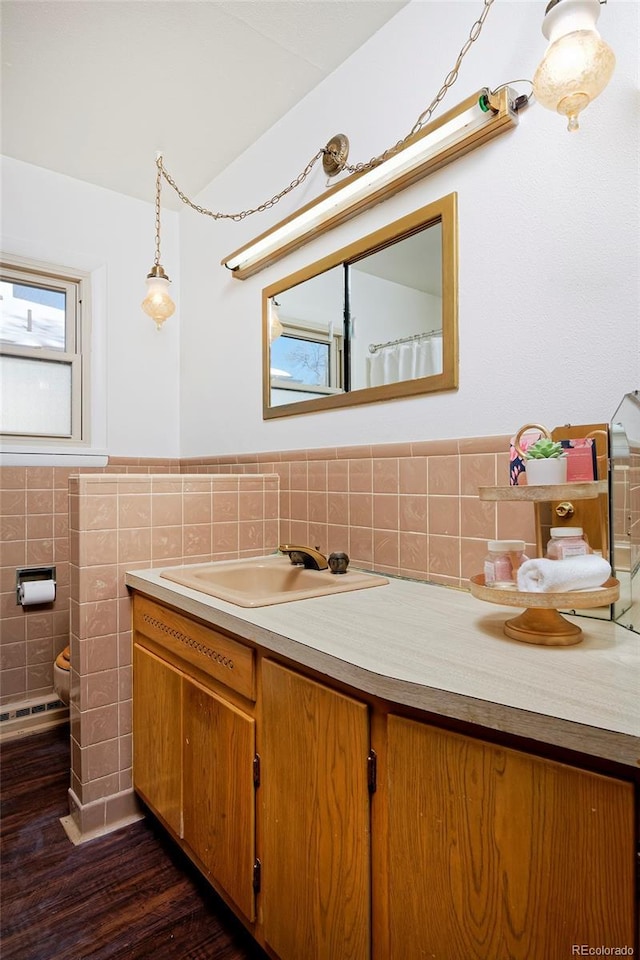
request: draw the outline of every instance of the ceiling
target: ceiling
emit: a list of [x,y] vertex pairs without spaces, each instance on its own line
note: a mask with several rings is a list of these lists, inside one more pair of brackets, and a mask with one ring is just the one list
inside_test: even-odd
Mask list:
[[[2,154],[147,201],[154,199],[156,151],[162,151],[167,168],[187,195],[194,196],[220,172],[402,8],[409,0],[1,0],[2,110]],[[181,201],[165,190],[162,202],[177,209]]]

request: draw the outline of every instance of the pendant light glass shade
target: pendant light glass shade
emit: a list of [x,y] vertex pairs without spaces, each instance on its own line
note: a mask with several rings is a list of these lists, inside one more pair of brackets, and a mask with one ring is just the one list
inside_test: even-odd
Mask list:
[[163,269],[159,264],[153,267],[146,280],[147,290],[146,296],[142,303],[142,310],[156,322],[156,326],[159,331],[163,323],[175,312],[175,305],[169,295],[169,288],[170,280],[164,273]]
[[281,336],[284,328],[280,320],[277,308],[278,304],[272,300],[270,309],[269,330],[269,340],[272,342]]
[[533,85],[534,96],[540,104],[567,117],[569,132],[579,129],[578,114],[604,90],[612,75],[615,65],[615,54],[595,29],[595,24],[600,12],[600,0],[559,0],[554,6],[549,8],[542,27],[543,33],[551,42],[534,76]]

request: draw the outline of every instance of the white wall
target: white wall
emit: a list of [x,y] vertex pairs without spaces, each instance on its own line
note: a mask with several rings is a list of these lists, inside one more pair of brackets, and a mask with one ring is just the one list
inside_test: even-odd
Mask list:
[[[106,392],[106,436],[98,439],[111,456],[147,456],[174,457],[179,455],[179,309],[160,334],[139,307],[145,293],[144,279],[153,263],[155,218],[153,205],[9,158],[2,158],[2,226],[1,249],[7,253],[97,273],[101,280],[102,292],[94,290],[97,352],[93,362],[105,368]],[[179,302],[178,214],[162,210],[162,257],[172,281],[172,295]]]
[[[185,209],[180,215],[182,267],[181,446],[183,456],[507,433],[532,420],[550,425],[608,420],[625,392],[640,387],[638,275],[639,187],[638,46],[640,4],[619,2],[602,7],[599,29],[617,53],[617,70],[607,91],[584,113],[579,134],[568,134],[563,119],[535,104],[523,111],[518,128],[311,243],[245,282],[235,281],[219,264],[221,258],[325,189],[325,179],[318,164],[306,183],[269,212],[238,223],[214,222]],[[369,232],[454,190],[459,194],[459,279],[460,387],[457,392],[263,422],[261,410],[261,288]],[[480,0],[431,2],[415,0],[204,190],[197,202],[216,210],[233,211],[256,205],[286,185],[335,132],[349,135],[352,162],[368,159],[404,136],[440,87],[481,8]],[[532,75],[547,46],[540,29],[545,3],[512,1],[493,4],[481,36],[464,61],[458,81],[443,103],[446,110],[480,88]]]

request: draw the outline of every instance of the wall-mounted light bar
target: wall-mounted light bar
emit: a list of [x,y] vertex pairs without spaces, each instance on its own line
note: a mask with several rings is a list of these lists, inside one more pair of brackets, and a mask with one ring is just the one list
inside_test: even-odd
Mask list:
[[506,86],[493,95],[486,87],[464,101],[409,139],[403,148],[378,166],[351,176],[270,229],[223,260],[222,264],[231,270],[236,279],[246,279],[315,237],[398,192],[407,186],[517,125],[518,117],[512,105],[513,92]]

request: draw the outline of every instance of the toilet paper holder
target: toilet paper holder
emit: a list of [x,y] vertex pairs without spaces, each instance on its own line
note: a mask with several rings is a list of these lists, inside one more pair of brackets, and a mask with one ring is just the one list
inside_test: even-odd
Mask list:
[[54,592],[57,588],[56,581],[56,566],[44,566],[42,567],[24,567],[16,569],[16,604],[21,606],[21,594],[20,589],[23,584],[30,581],[47,581],[52,580],[54,584]]

